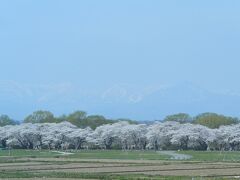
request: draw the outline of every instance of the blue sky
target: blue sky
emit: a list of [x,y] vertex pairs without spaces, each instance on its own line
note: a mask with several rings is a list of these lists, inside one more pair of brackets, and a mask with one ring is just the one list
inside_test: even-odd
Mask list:
[[239,68],[240,64],[240,2],[236,0],[189,1],[157,0],[105,1],[53,0],[49,1],[45,0],[38,1],[30,0],[0,1],[0,114],[7,114],[16,119],[21,119],[28,114],[37,109],[47,109],[58,115],[80,109],[85,110],[92,114],[102,114],[111,118],[124,117],[146,120],[160,119],[166,115],[183,111],[194,115],[201,112],[210,111],[236,116],[240,116],[240,112],[237,108],[240,102]]

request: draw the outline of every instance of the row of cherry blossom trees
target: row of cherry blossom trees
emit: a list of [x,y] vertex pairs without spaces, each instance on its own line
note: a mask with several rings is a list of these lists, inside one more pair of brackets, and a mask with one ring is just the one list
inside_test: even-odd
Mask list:
[[196,150],[240,150],[240,124],[238,124],[227,126],[222,126],[217,129],[210,129],[204,126],[191,124],[181,124],[177,122],[157,122],[151,125],[139,124],[130,124],[127,122],[122,121],[117,123],[104,125],[97,127],[94,131],[90,128],[81,129],[68,122],[56,123],[50,123],[36,124],[26,123],[19,125],[11,125],[0,127],[0,146],[6,148],[43,149],[60,149],[64,150],[71,149],[108,149],[139,150],[179,150],[177,149],[185,150],[189,149]]

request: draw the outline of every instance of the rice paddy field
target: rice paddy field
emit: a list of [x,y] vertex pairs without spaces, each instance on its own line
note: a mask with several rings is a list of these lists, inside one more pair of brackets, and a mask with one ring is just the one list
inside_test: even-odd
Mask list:
[[112,150],[108,151],[104,150],[76,151],[60,152],[62,151],[34,150],[0,150],[0,179],[35,179],[52,179],[50,180],[60,179],[64,180],[71,179],[123,179],[130,179],[134,180],[139,179],[162,179],[173,180],[182,179],[186,180],[215,179],[240,179],[240,152],[212,152],[190,151],[182,151],[178,152],[170,151],[124,151]]

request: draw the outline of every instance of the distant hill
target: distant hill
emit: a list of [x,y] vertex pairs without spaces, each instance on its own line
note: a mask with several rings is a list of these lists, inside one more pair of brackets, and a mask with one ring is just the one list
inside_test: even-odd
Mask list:
[[49,89],[46,87],[27,87],[9,83],[5,83],[0,91],[0,97],[1,103],[0,105],[1,113],[6,114],[16,119],[24,118],[25,115],[38,109],[45,109],[49,110],[55,114],[61,115],[63,113],[68,113],[77,108],[85,110],[91,114],[100,114],[115,119],[119,117],[123,117],[140,120],[162,120],[167,115],[179,112],[185,112],[194,115],[204,112],[214,112],[226,115],[240,117],[240,112],[238,108],[240,101],[240,95],[232,92],[213,92],[202,88],[190,83],[184,83],[180,84],[151,87],[137,87],[133,85],[123,84],[116,85],[105,90],[94,93],[90,92],[86,95],[79,94],[77,88],[70,91],[56,91],[62,86]]

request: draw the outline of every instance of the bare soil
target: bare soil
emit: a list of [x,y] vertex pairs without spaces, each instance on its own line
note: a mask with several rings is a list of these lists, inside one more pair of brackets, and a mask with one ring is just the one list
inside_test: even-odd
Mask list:
[[218,176],[229,177],[240,176],[240,163],[213,163],[189,162],[176,161],[178,162],[168,161],[162,161],[140,160],[100,160],[79,159],[51,158],[33,158],[31,159],[26,159],[30,162],[22,163],[24,162],[16,163],[0,163],[0,173],[3,172],[63,172],[94,173],[121,174],[144,174],[151,175],[174,176],[202,176],[209,177]]

